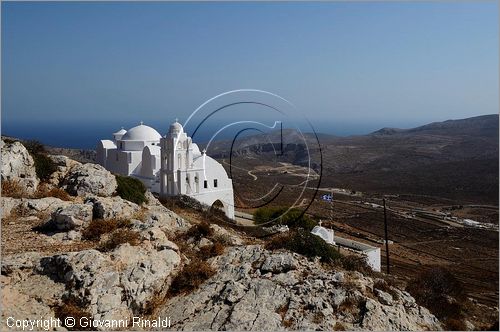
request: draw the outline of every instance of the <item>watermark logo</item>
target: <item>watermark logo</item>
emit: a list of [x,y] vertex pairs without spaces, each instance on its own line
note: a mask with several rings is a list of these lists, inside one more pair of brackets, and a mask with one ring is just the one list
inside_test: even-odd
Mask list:
[[301,212],[295,217],[300,219],[313,202],[320,185],[322,173],[322,152],[318,136],[312,125],[302,112],[290,101],[275,93],[256,89],[239,89],[225,92],[211,98],[202,104],[188,117],[183,126],[191,128],[193,141],[206,142],[204,148],[206,154],[221,160],[233,182],[234,202],[232,207],[240,211],[251,211],[268,205],[287,206],[278,215],[274,215],[268,223],[278,222],[282,217],[293,209]]

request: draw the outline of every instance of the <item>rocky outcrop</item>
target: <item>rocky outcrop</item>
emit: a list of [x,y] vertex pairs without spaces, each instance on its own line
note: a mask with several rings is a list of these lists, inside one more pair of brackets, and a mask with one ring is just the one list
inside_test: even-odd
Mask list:
[[3,219],[11,215],[11,214],[19,205],[21,201],[22,200],[14,198],[8,197],[0,197],[0,201],[1,217]]
[[1,181],[16,181],[21,188],[28,194],[32,194],[36,192],[40,180],[36,177],[35,162],[25,147],[19,142],[5,143],[2,139],[1,144]]
[[155,294],[164,294],[167,289],[170,276],[180,264],[180,257],[173,245],[162,246],[154,241],[145,241],[139,246],[133,247],[128,244],[122,245],[108,255],[95,250],[86,250],[76,253],[71,253],[43,258],[40,264],[40,272],[56,281],[73,287],[68,287],[64,295],[77,299],[92,314],[94,319],[124,319],[134,314],[141,314]]
[[174,298],[161,310],[160,315],[171,317],[173,328],[181,330],[280,330],[285,328],[296,330],[332,330],[341,328],[351,330],[420,330],[424,329],[437,330],[441,328],[437,319],[426,309],[417,305],[414,300],[408,293],[393,289],[395,296],[390,303],[379,302],[374,294],[374,281],[357,272],[335,271],[327,271],[317,262],[312,262],[298,255],[286,252],[270,252],[258,246],[231,247],[224,255],[214,258],[211,264],[218,273],[206,282],[201,288],[189,295]]
[[48,181],[48,183],[54,187],[60,187],[64,182],[64,180],[70,171],[71,172],[75,167],[83,165],[81,163],[62,155],[51,155],[49,156],[56,166],[57,170],[53,173]]
[[0,200],[2,211],[2,218],[8,217],[10,215],[14,212],[23,216],[36,216],[45,215],[49,216],[56,210],[61,207],[65,207],[70,205],[73,203],[68,201],[64,201],[60,199],[52,197],[48,197],[37,199],[33,199],[23,198],[19,199],[7,197],[1,197]]
[[90,222],[92,219],[93,210],[92,205],[88,204],[72,204],[65,207],[61,207],[52,213],[52,218],[50,222],[58,231],[67,231],[80,228],[85,222]]
[[107,197],[112,195],[115,191],[117,187],[116,177],[113,175],[102,166],[88,163],[76,166],[69,172],[64,182],[64,186],[67,192],[73,195],[82,196],[90,194]]
[[140,209],[138,205],[129,201],[125,200],[118,196],[110,197],[104,197],[93,196],[85,198],[85,203],[93,206],[93,218],[109,219],[114,218],[120,219],[133,217]]

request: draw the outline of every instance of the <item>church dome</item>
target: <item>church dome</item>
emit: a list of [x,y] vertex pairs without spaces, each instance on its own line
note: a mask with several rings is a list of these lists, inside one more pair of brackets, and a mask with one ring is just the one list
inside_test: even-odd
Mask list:
[[141,124],[137,126],[130,129],[123,135],[122,140],[139,141],[156,141],[160,140],[161,136],[156,130],[151,127],[145,125]]
[[169,134],[177,134],[183,132],[183,128],[181,124],[176,120],[175,122],[171,124],[169,130]]

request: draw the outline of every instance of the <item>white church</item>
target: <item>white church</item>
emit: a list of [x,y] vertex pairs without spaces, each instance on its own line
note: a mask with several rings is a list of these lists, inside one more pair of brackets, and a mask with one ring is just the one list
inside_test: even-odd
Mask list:
[[162,137],[156,130],[142,123],[128,130],[122,129],[114,133],[112,140],[101,140],[97,146],[97,162],[113,173],[134,177],[142,181],[148,189],[159,194],[163,198],[176,195],[187,195],[207,205],[211,206],[218,201],[222,203],[224,211],[227,217],[234,219],[234,201],[232,181],[228,176],[222,165],[202,151],[198,147],[184,131],[182,125],[176,121],[170,125],[168,134]]

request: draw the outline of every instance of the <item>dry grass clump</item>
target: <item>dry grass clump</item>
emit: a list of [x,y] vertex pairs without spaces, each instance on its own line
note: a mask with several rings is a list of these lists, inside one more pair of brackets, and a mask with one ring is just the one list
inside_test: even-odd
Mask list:
[[1,195],[6,197],[19,198],[27,197],[27,195],[26,191],[22,187],[17,180],[2,180],[1,183]]
[[215,242],[211,245],[205,246],[200,248],[199,255],[200,259],[205,260],[206,260],[212,257],[218,256],[222,254],[223,254],[225,247],[222,243],[216,242]]
[[208,279],[215,274],[214,270],[207,262],[195,259],[183,268],[182,271],[175,276],[169,289],[169,296],[176,296],[176,295],[189,293],[194,290],[198,288],[204,281]]
[[110,234],[108,239],[101,244],[98,249],[105,252],[113,250],[122,244],[128,243],[132,246],[137,246],[140,242],[140,237],[138,233],[129,229],[125,228],[119,228]]
[[336,322],[333,328],[334,331],[344,331],[346,330],[345,326],[341,323],[340,322]]
[[355,297],[351,296],[347,296],[342,303],[338,306],[339,311],[346,312],[350,312],[352,313],[354,309],[358,307],[359,303],[359,302]]
[[[69,330],[78,331],[89,330],[93,329],[90,327],[82,327],[80,324],[80,318],[87,317],[90,321],[91,317],[91,314],[83,309],[73,300],[66,300],[64,303],[53,308],[55,313],[55,317],[61,320],[63,326]],[[75,319],[75,326],[71,327],[65,325],[65,320],[67,317],[71,317]]]
[[112,219],[95,219],[90,222],[82,232],[82,237],[87,240],[99,240],[102,235],[110,233],[120,228],[125,228],[130,226],[130,220]]
[[34,198],[39,198],[52,197],[60,199],[64,201],[71,201],[73,200],[71,196],[64,190],[60,188],[55,187],[50,189],[48,189],[47,185],[43,184],[38,187],[37,191],[34,196]]

